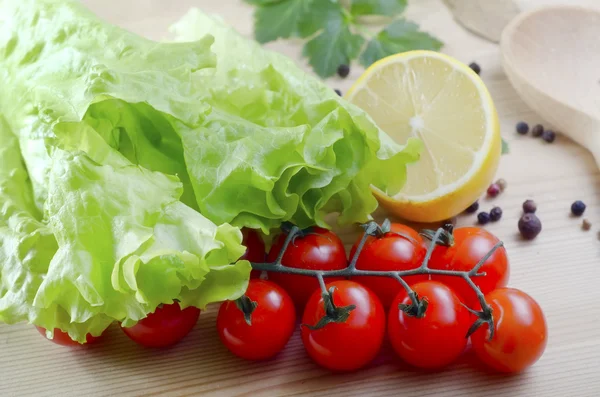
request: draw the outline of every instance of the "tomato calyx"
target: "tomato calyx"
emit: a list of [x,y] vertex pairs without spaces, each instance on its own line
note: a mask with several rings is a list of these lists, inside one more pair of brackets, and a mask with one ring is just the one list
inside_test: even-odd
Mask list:
[[258,304],[256,301],[252,301],[247,295],[243,295],[243,296],[235,300],[236,307],[243,313],[245,322],[250,326],[252,325],[251,317],[253,312],[257,308]]
[[390,220],[386,218],[383,223],[379,226],[376,222],[372,222],[362,225],[366,235],[372,236],[379,239],[384,237],[389,234],[391,234],[399,236],[414,243],[416,242],[414,238],[406,234],[399,232],[392,231],[392,224]]
[[[323,235],[317,231],[314,227],[309,227],[304,229],[300,229],[290,222],[284,222],[280,228],[284,233],[288,235],[292,233],[294,234],[291,240],[291,244],[295,245],[296,239],[305,237],[311,235]],[[327,239],[331,241],[331,239],[327,236],[322,236]]]
[[353,310],[356,309],[356,305],[352,304],[347,306],[337,307],[333,301],[333,294],[335,290],[335,287],[331,287],[329,291],[322,293],[325,310],[325,314],[314,326],[307,324],[303,324],[301,325],[313,331],[320,329],[331,323],[345,323]]
[[[435,242],[436,245],[440,245],[444,246],[449,247],[453,246],[455,242],[454,239],[453,232],[454,226],[451,224],[444,225],[442,233],[438,237]],[[429,229],[424,229],[420,234],[424,237],[431,241],[433,241],[436,235],[436,231]]]
[[411,303],[409,304],[400,303],[398,308],[409,316],[419,318],[424,318],[429,303],[426,298],[421,299],[415,291],[412,295],[409,294],[411,299]]
[[487,323],[489,331],[489,336],[488,340],[492,340],[494,336],[494,321],[492,312],[492,308],[488,305],[484,306],[483,310],[480,311],[474,310],[465,305],[461,303],[468,311],[477,317],[477,319],[471,326],[466,334],[466,338],[468,338],[474,333],[482,326]]

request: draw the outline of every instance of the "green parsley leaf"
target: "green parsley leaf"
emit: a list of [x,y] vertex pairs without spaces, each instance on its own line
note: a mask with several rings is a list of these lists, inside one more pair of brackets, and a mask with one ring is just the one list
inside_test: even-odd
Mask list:
[[256,10],[254,15],[255,21],[255,37],[258,42],[263,43],[275,40],[279,38],[287,38],[298,35],[298,27],[300,22],[308,16],[310,17],[312,4],[315,0],[288,0],[276,2],[265,0],[250,0],[262,4]]
[[502,154],[508,154],[510,152],[509,148],[509,144],[502,138]]
[[323,29],[329,24],[337,24],[342,22],[344,18],[343,8],[337,0],[313,0],[308,12],[303,15],[299,23],[298,28],[301,37],[305,38]]
[[398,19],[389,25],[370,41],[360,57],[360,61],[363,66],[367,67],[378,60],[390,55],[412,50],[432,50],[437,51],[443,46],[442,42],[425,32],[419,31],[418,27],[415,23],[409,22],[403,19]]
[[408,0],[352,0],[351,5],[351,13],[354,15],[376,15],[395,16],[403,12],[407,5]]
[[271,4],[280,3],[285,0],[245,0],[245,2],[250,4],[258,6],[262,6]]
[[333,75],[341,64],[349,64],[349,61],[357,57],[364,42],[364,38],[360,35],[354,34],[350,31],[348,22],[343,19],[338,20],[330,20],[320,34],[306,43],[303,50],[303,54],[309,58],[309,62],[315,72],[321,77],[326,78]]

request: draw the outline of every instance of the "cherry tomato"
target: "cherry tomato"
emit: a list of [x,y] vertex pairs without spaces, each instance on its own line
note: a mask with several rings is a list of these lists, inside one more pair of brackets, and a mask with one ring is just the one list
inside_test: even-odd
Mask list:
[[148,347],[165,347],[175,344],[185,337],[193,328],[197,322],[201,311],[195,307],[188,307],[182,310],[177,302],[173,302],[175,303],[163,305],[131,327],[121,327],[125,334],[132,340],[141,345]]
[[[406,270],[417,268],[421,265],[426,253],[426,246],[421,236],[413,228],[397,223],[392,223],[390,231],[379,237],[368,237],[356,263],[356,268],[362,270],[379,270],[383,271]],[[360,276],[352,278],[375,292],[387,310],[395,297],[403,288],[398,281],[388,277],[369,277]],[[428,280],[428,275],[406,276],[405,281],[410,284]],[[353,257],[361,239],[359,238],[351,249],[350,258]]]
[[[485,229],[474,227],[465,227],[454,229],[454,244],[449,247],[437,245],[434,250],[428,266],[433,269],[467,271],[471,270],[500,240]],[[472,277],[474,282],[481,290],[484,295],[493,290],[507,285],[509,278],[509,263],[505,247],[500,247],[494,253],[484,264],[480,269],[481,273],[486,272],[485,276]],[[439,281],[451,287],[458,295],[464,303],[471,307],[476,306],[478,301],[475,293],[465,280],[459,277],[432,275],[430,279]]]
[[494,337],[489,341],[490,332],[487,324],[482,325],[471,337],[472,346],[478,358],[490,367],[498,371],[513,373],[522,371],[536,362],[544,352],[547,341],[547,326],[544,314],[538,303],[527,294],[519,290],[511,288],[500,288],[486,295],[486,302],[491,306],[494,323]]
[[269,281],[257,279],[250,281],[245,296],[257,304],[250,316],[250,325],[246,322],[243,311],[238,307],[235,301],[227,301],[221,305],[217,318],[217,329],[221,340],[230,351],[239,357],[250,360],[261,360],[271,358],[283,349],[289,340],[295,328],[296,314],[293,301],[281,287]]
[[77,347],[95,343],[101,338],[101,336],[95,337],[90,334],[86,334],[86,343],[82,344],[76,341],[72,340],[68,333],[64,332],[56,327],[54,330],[54,335],[53,339],[48,339],[46,335],[46,329],[42,327],[36,326],[36,328],[42,336],[55,343],[62,346]]
[[427,302],[427,306],[423,317],[409,315],[399,308],[400,304],[408,305],[412,302],[406,291],[400,292],[392,304],[388,317],[388,335],[397,354],[406,362],[414,366],[427,369],[442,368],[454,362],[463,352],[467,344],[468,339],[466,335],[471,325],[471,319],[470,314],[450,288],[438,282],[430,281],[415,284],[412,288],[419,298]]
[[[247,228],[242,228],[243,239],[242,244],[246,247],[246,251],[240,260],[247,260],[251,262],[259,263],[264,262],[266,255],[264,242],[256,230],[251,229]],[[259,278],[261,273],[260,271],[251,270],[251,278]]]
[[[347,259],[343,243],[335,233],[315,226],[312,231],[303,236],[298,236],[288,247],[282,259],[282,263],[287,267],[294,268],[317,270],[339,270],[347,267]],[[295,303],[298,310],[302,310],[314,291],[320,288],[316,277],[308,276],[292,275],[280,273],[269,273],[269,279],[284,288],[289,294]],[[275,261],[284,244],[287,235],[284,233],[278,236],[268,255],[268,262]],[[326,282],[340,280],[343,278],[327,278]]]
[[385,312],[381,303],[375,294],[363,286],[353,281],[342,280],[327,284],[327,289],[334,288],[333,297],[333,303],[337,308],[353,305],[357,306],[350,313],[345,322],[332,322],[317,330],[312,330],[305,325],[315,326],[325,315],[325,304],[320,290],[314,292],[307,304],[303,315],[302,340],[308,355],[317,363],[326,368],[336,371],[352,371],[360,368],[372,361],[379,351],[381,347],[385,333]]

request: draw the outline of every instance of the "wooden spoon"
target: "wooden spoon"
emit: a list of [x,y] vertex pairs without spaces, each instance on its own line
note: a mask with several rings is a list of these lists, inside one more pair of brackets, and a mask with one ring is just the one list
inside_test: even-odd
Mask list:
[[554,6],[528,11],[519,15],[504,30],[501,39],[501,50],[504,69],[510,81],[525,102],[554,128],[591,151],[600,167],[600,9],[571,6]]
[[456,21],[460,23],[463,27],[480,36],[497,43],[500,41],[502,31],[509,22],[519,14],[520,9],[514,0],[444,0],[452,13]]

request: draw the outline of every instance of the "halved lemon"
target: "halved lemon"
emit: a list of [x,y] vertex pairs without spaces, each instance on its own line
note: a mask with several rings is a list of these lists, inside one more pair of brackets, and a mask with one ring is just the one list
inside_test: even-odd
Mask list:
[[479,198],[492,181],[497,170],[501,153],[501,137],[497,113],[491,97],[483,81],[467,66],[453,58],[440,53],[427,51],[412,51],[385,58],[370,66],[346,94],[348,100],[366,111],[383,130],[399,143],[405,143],[409,137],[419,138],[424,145],[419,161],[408,166],[406,183],[399,193],[391,197],[383,191],[373,187],[374,193],[381,205],[389,211],[405,219],[418,222],[438,222],[457,215]]

